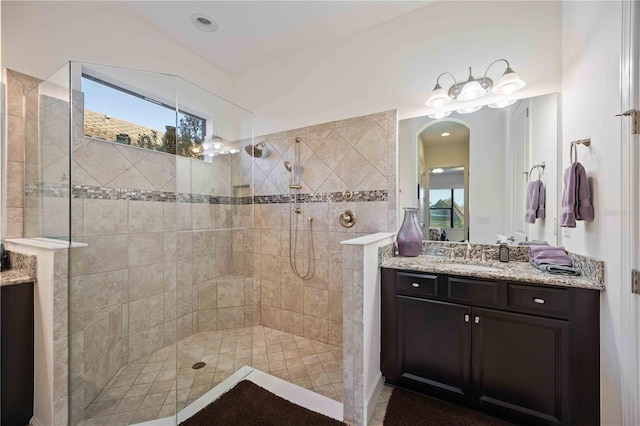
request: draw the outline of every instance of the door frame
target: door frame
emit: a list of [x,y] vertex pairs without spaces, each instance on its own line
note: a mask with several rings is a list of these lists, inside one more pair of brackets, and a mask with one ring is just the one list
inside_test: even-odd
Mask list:
[[[621,381],[623,423],[627,425],[640,424],[640,295],[631,294],[631,269],[640,269],[640,135],[631,135],[631,120],[627,117],[621,117],[622,169],[622,212],[621,216],[622,234],[622,287],[623,291],[622,304]],[[631,109],[640,109],[640,5],[636,2],[622,2],[622,42],[620,62],[621,112]]]

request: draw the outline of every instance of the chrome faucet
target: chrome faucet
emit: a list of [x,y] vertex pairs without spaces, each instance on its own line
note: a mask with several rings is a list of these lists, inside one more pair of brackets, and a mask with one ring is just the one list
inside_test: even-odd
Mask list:
[[455,248],[453,247],[444,247],[445,250],[449,250],[449,259],[454,260],[456,259],[455,252]]
[[489,249],[483,247],[482,249],[481,258],[481,262],[485,262],[487,261],[486,254],[487,253]]
[[463,241],[466,243],[466,247],[464,259],[467,260],[471,260],[471,246],[468,240]]

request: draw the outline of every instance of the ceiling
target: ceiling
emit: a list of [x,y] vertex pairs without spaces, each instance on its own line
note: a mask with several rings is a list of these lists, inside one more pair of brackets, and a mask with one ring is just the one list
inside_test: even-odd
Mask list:
[[[469,128],[457,122],[447,120],[436,122],[422,131],[419,136],[425,147],[432,146],[455,145],[469,142]],[[450,133],[449,137],[441,135],[446,132]]]
[[[345,38],[352,34],[361,31],[428,5],[434,1],[209,1],[134,1],[127,3],[132,12],[148,24],[167,35],[186,48],[218,68],[231,74],[241,73],[264,65],[284,57],[320,44]],[[218,30],[214,32],[204,32],[195,28],[191,22],[191,15],[197,12],[203,13],[217,22]]]

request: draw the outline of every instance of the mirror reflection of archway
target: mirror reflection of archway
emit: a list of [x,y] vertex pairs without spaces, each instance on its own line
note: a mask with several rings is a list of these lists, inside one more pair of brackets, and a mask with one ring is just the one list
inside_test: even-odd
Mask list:
[[465,123],[456,119],[445,119],[428,123],[416,133],[416,139],[418,146],[419,217],[423,228],[425,239],[438,240],[461,241],[469,238],[469,196],[468,192],[470,127]]

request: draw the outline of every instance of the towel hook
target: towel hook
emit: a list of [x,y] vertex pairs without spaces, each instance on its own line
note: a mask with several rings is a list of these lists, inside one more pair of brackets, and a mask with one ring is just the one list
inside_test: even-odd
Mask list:
[[[536,180],[540,180],[542,173],[546,166],[546,163],[544,162],[542,163],[533,165],[529,171],[528,174],[528,178],[530,182],[531,180],[531,174],[534,169],[537,170],[538,174],[538,179]],[[541,168],[542,170],[542,171],[540,170]]]
[[581,144],[586,146],[589,147],[591,143],[591,139],[592,138],[588,137],[587,138],[576,140],[571,142],[570,155],[570,159],[572,164],[576,162],[577,162],[577,150],[576,145],[580,145]]

